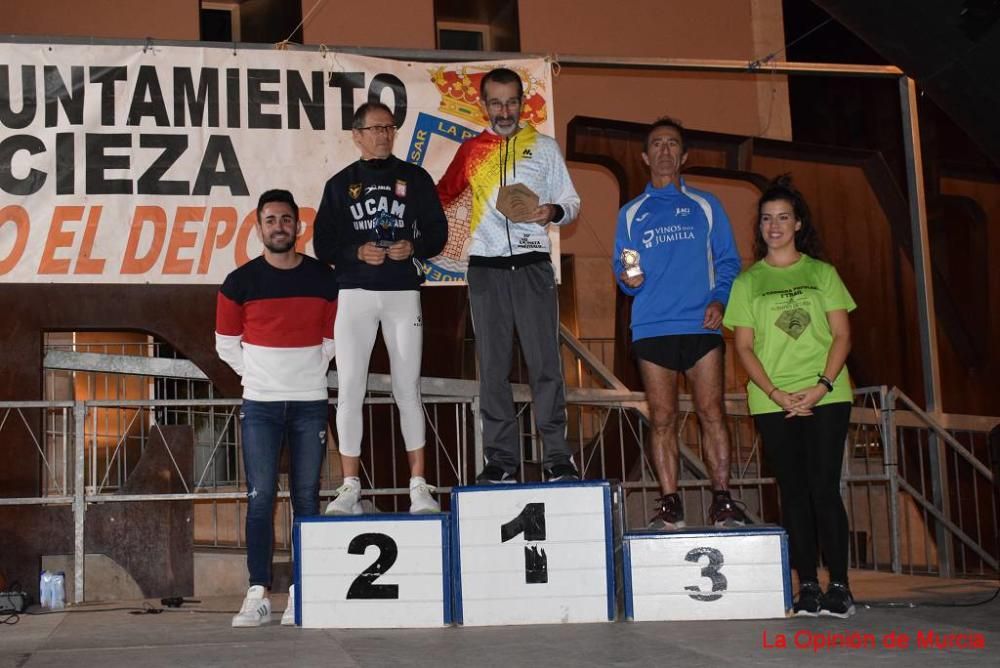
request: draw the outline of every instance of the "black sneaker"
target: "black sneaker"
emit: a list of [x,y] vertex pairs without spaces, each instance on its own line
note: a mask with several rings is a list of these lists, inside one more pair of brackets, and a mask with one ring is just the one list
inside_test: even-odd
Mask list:
[[476,485],[501,484],[513,484],[517,482],[513,474],[509,473],[497,465],[487,463],[482,472],[476,477]]
[[821,601],[823,594],[818,582],[803,582],[800,587],[798,598],[794,604],[793,611],[796,616],[804,616],[815,617],[819,615],[821,608]]
[[545,470],[546,482],[552,482],[579,481],[580,477],[576,467],[569,461],[557,463]]
[[822,596],[820,615],[831,616],[845,619],[856,613],[853,598],[849,588],[846,584],[837,582],[831,582],[826,593]]
[[732,500],[729,490],[716,490],[713,494],[713,500],[708,513],[710,523],[719,528],[729,528],[743,526],[751,523],[739,505],[746,505],[738,501]]
[[676,493],[671,493],[663,496],[657,499],[657,512],[649,521],[648,527],[652,529],[665,530],[674,530],[686,528],[683,506],[680,496]]

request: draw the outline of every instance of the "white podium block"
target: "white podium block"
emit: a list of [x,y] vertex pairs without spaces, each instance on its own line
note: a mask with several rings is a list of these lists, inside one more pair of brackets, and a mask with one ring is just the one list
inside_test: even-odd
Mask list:
[[296,585],[295,618],[298,625],[308,628],[376,628],[437,627],[452,623],[452,609],[450,554],[450,518],[448,514],[416,515],[395,513],[344,517],[310,517],[294,522],[294,581]]
[[786,533],[780,527],[762,525],[735,529],[713,529],[660,532],[643,531],[626,533],[623,540],[625,607],[626,618],[636,621],[681,620],[758,619],[784,617],[792,604]]
[[455,574],[455,621],[467,625],[499,625],[611,621],[615,617],[613,540],[609,483],[605,481],[461,487],[452,492],[453,536],[453,555]]

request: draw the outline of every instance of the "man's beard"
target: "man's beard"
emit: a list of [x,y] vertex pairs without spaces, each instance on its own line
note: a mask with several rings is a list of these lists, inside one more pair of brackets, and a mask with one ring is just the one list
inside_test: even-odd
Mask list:
[[518,125],[516,121],[512,124],[509,124],[505,126],[500,126],[499,120],[492,122],[492,128],[496,134],[505,137],[511,136],[513,134],[518,130]]
[[274,253],[284,253],[293,249],[295,245],[295,239],[292,237],[287,237],[285,241],[280,243],[268,240],[264,242],[265,248]]

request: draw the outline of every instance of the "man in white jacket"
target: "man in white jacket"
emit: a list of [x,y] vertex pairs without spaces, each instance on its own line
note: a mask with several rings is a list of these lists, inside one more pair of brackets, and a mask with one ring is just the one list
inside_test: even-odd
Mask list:
[[[566,425],[565,396],[559,340],[558,290],[551,261],[547,225],[566,225],[575,218],[581,204],[556,141],[519,122],[524,98],[523,84],[517,72],[500,67],[487,73],[481,81],[480,99],[491,125],[479,135],[463,143],[437,187],[443,204],[447,206],[468,188],[472,189],[471,238],[467,276],[480,375],[481,421],[487,463],[476,481],[481,484],[514,482],[521,462],[521,440],[509,380],[515,328],[527,366],[537,429],[543,440],[546,480],[577,480],[579,476],[565,437]],[[522,184],[538,195],[538,207],[513,221],[496,207],[501,187]]]

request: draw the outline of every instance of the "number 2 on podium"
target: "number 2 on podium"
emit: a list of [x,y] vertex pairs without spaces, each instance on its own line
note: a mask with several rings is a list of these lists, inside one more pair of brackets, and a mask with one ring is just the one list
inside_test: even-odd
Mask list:
[[395,541],[388,535],[379,533],[363,533],[353,538],[348,546],[348,554],[363,555],[369,546],[375,546],[379,552],[378,558],[363,571],[351,584],[346,595],[346,599],[399,599],[399,587],[395,584],[374,584],[375,580],[386,573],[394,564],[398,556],[398,547]]

